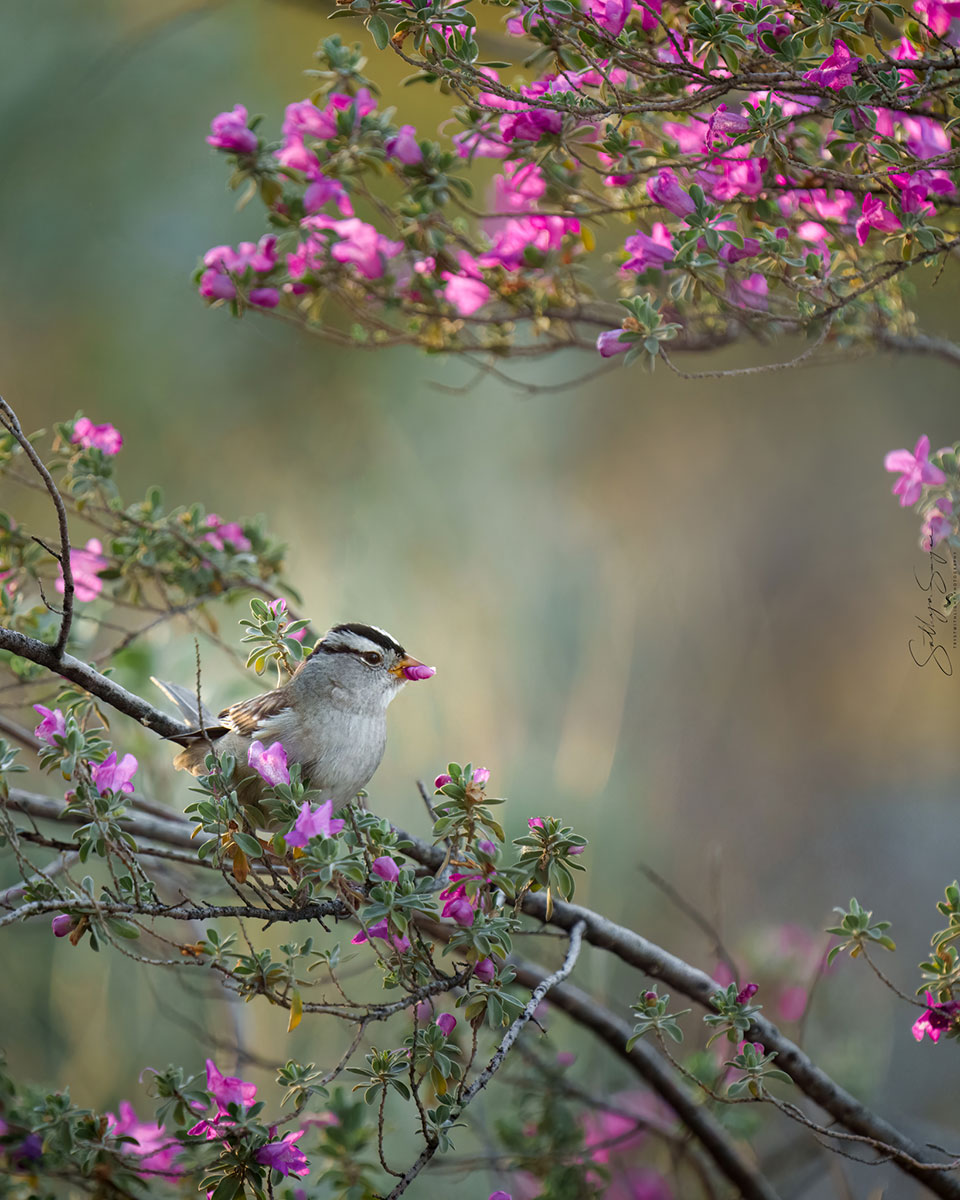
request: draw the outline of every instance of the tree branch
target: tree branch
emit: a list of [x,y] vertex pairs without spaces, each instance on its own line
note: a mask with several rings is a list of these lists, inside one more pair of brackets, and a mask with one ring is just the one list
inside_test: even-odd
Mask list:
[[[654,1092],[659,1095],[700,1142],[721,1173],[736,1186],[745,1200],[777,1200],[777,1193],[757,1169],[742,1158],[730,1141],[728,1135],[712,1115],[676,1078],[668,1064],[653,1048],[641,1040],[628,1052],[625,1045],[632,1034],[631,1027],[581,990],[570,984],[564,984],[551,991],[551,1003],[598,1036],[620,1057],[629,1063]],[[544,975],[542,969],[530,963],[512,963],[523,986],[534,986]]]
[[52,477],[31,443],[23,432],[15,412],[4,399],[0,396],[0,424],[4,425],[20,445],[43,481],[56,509],[60,541],[59,559],[64,583],[64,596],[60,628],[56,642],[52,648],[53,661],[61,659],[69,636],[73,617],[74,585],[70,554],[70,546],[67,516],[64,502]]

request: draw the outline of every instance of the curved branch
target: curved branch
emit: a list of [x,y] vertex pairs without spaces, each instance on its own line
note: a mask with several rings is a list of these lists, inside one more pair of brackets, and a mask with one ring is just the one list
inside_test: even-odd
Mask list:
[[74,584],[70,555],[69,531],[65,505],[52,477],[31,443],[23,432],[15,412],[0,395],[0,412],[4,416],[0,420],[20,445],[41,478],[53,502],[57,515],[60,543],[59,559],[64,583],[64,594],[60,628],[56,642],[52,648],[53,661],[61,659],[69,636],[73,617]]

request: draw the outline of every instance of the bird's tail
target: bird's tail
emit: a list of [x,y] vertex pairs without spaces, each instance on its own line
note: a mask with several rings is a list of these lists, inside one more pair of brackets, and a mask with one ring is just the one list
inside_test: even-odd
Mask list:
[[204,705],[199,704],[194,692],[178,684],[151,677],[151,681],[175,706],[185,719],[191,730],[211,729],[220,724]]

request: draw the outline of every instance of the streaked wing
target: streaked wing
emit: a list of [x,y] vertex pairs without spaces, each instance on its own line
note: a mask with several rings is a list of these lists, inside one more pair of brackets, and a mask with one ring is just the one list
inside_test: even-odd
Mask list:
[[218,714],[220,722],[229,730],[248,737],[255,738],[263,725],[289,711],[289,705],[282,689],[259,695],[226,708]]

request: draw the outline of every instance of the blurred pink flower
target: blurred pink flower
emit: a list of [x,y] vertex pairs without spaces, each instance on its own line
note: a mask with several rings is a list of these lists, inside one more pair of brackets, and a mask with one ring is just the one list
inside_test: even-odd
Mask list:
[[928,1007],[912,1026],[912,1034],[918,1042],[923,1040],[926,1033],[935,1044],[939,1039],[941,1034],[950,1028],[954,1022],[955,1017],[960,1008],[960,1001],[935,1002],[931,993],[927,990],[926,999]]
[[532,829],[535,828],[545,828],[543,818],[538,817],[528,818],[528,827]]
[[[96,598],[102,590],[103,584],[97,574],[108,565],[108,561],[102,554],[102,544],[97,538],[90,538],[83,549],[70,549],[70,563],[73,575],[76,599],[82,602],[87,602]],[[60,576],[54,585],[60,594],[64,594],[65,589],[61,568]]]
[[80,445],[85,448],[96,448],[102,451],[105,455],[112,456],[117,454],[123,445],[123,438],[117,429],[111,424],[94,425],[87,417],[80,417],[74,424],[71,442]]
[[595,346],[602,357],[607,358],[626,352],[630,349],[630,343],[621,339],[623,328],[603,331],[598,335]]
[[369,937],[388,941],[398,953],[403,953],[411,949],[411,944],[407,935],[398,936],[390,932],[387,919],[385,918],[376,924],[369,926],[368,931],[361,930],[351,940],[351,944],[361,944],[367,941],[369,932]]
[[925,551],[930,552],[943,540],[955,532],[957,523],[953,513],[953,505],[945,498],[940,498],[935,503],[926,513],[921,529],[921,548]]
[[792,985],[783,988],[780,992],[777,1001],[777,1007],[779,1015],[784,1021],[797,1021],[801,1019],[806,1009],[808,998],[808,993],[805,987],[798,985]]
[[257,1089],[255,1084],[242,1081],[236,1077],[226,1077],[221,1074],[212,1059],[206,1059],[207,1089],[218,1106],[219,1115],[226,1113],[228,1104],[234,1103],[244,1107],[252,1105],[255,1101]]
[[919,438],[912,453],[905,449],[899,449],[886,454],[883,465],[887,471],[900,473],[901,477],[893,484],[892,493],[900,496],[900,507],[912,506],[921,496],[923,484],[942,484],[946,482],[946,477],[942,471],[929,462],[930,440],[924,435]]
[[55,745],[54,736],[65,736],[65,716],[60,709],[51,710],[40,704],[36,704],[32,706],[43,718],[34,731],[35,736],[42,741],[49,745]]
[[292,830],[283,836],[287,845],[302,848],[313,838],[334,838],[344,827],[345,823],[344,819],[332,819],[332,800],[328,800],[312,811],[308,801],[304,801],[298,817]]
[[473,782],[478,783],[486,783],[490,777],[490,769],[480,767],[473,770]]
[[444,1013],[437,1017],[435,1024],[439,1027],[446,1037],[450,1036],[457,1024],[457,1020],[451,1013]]
[[759,985],[750,981],[738,991],[735,1002],[742,1005],[748,1003],[759,990]]
[[647,180],[646,188],[648,196],[652,202],[666,209],[678,217],[685,217],[695,211],[695,202],[681,186],[675,172],[669,168],[662,168],[654,179]]
[[234,551],[241,552],[251,551],[252,546],[250,541],[244,534],[242,528],[237,522],[224,522],[217,513],[207,514],[203,528],[202,540],[208,542],[218,551],[225,552],[228,542]]
[[384,149],[388,157],[394,158],[406,165],[419,164],[423,158],[423,153],[416,139],[416,130],[413,125],[407,124],[399,128],[396,134],[386,139]]
[[302,1177],[310,1174],[308,1161],[302,1150],[292,1144],[304,1135],[306,1131],[302,1129],[296,1132],[287,1133],[280,1142],[271,1142],[261,1148],[255,1156],[258,1163],[274,1170],[284,1176],[292,1175]]
[[285,749],[280,741],[275,741],[265,750],[262,741],[254,740],[248,750],[248,764],[269,786],[286,785],[290,783],[290,778]]
[[130,1137],[134,1139],[133,1143],[120,1143],[121,1153],[139,1158],[143,1171],[141,1177],[148,1180],[157,1173],[169,1176],[175,1176],[183,1172],[172,1164],[181,1151],[180,1145],[164,1128],[151,1121],[141,1122],[129,1102],[121,1101],[119,1105],[120,1116],[107,1112],[107,1135],[113,1137]]
[[131,793],[135,790],[131,781],[138,768],[138,759],[128,752],[118,763],[117,752],[113,751],[102,763],[91,763],[91,773],[94,783],[100,793],[109,790]]
[[248,154],[257,150],[258,140],[256,133],[247,126],[248,116],[247,109],[242,105],[236,105],[233,110],[219,113],[211,120],[211,133],[206,139],[207,143],[216,148],[234,152]]

